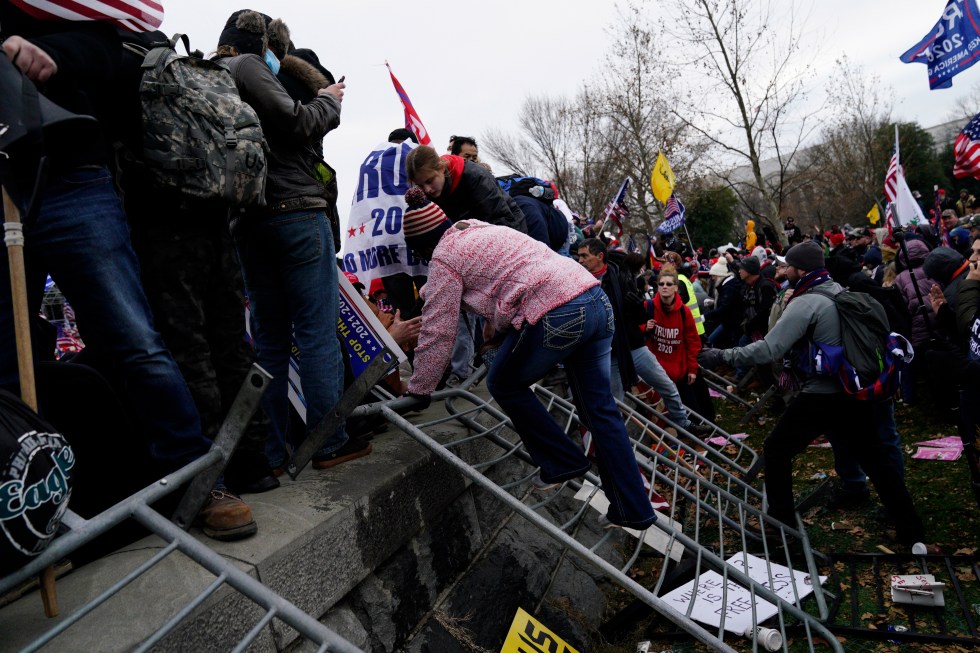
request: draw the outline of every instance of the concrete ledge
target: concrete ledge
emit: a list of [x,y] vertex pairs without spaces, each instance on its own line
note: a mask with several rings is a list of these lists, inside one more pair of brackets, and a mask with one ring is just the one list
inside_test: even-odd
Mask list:
[[[439,591],[483,544],[478,512],[469,498],[470,509],[449,509],[469,485],[464,476],[393,426],[387,433],[375,437],[373,454],[326,471],[306,469],[296,482],[283,476],[283,487],[268,493],[247,496],[260,529],[256,537],[233,543],[214,542],[193,531],[221,555],[315,617],[322,616],[414,537],[436,523],[439,530],[454,522],[458,527],[454,537],[425,538],[426,598]],[[180,554],[173,554],[50,644],[45,650],[107,652],[133,649],[214,580],[210,573]],[[19,650],[163,547],[158,537],[148,537],[68,575],[57,583],[62,616],[51,620],[44,618],[36,592],[0,610],[0,651]],[[158,650],[230,650],[261,617],[262,609],[232,589],[224,586],[158,646]],[[296,636],[277,621],[274,637],[267,628],[250,650],[283,650]],[[453,421],[427,431],[437,439],[458,438],[466,432]],[[438,403],[412,421],[423,423],[445,413]],[[461,457],[477,459],[491,445],[477,441]],[[396,629],[404,632],[406,624],[396,612],[384,618],[401,622]],[[342,610],[330,618],[345,623]],[[354,636],[359,629],[347,620]]]

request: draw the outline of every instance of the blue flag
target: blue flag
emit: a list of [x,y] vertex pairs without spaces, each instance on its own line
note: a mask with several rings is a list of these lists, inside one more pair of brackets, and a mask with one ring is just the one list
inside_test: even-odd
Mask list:
[[931,31],[917,44],[901,55],[900,60],[905,63],[921,62],[927,65],[930,90],[951,87],[953,77],[973,65],[980,56],[980,14],[977,7],[977,0],[949,0],[940,19]]
[[685,207],[673,192],[664,208],[664,220],[656,229],[657,232],[664,233],[670,233],[683,226],[685,217]]

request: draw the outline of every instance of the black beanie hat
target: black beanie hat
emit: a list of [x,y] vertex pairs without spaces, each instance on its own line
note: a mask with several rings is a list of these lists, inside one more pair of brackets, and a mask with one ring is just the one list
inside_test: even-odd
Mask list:
[[258,12],[246,9],[237,11],[229,17],[223,30],[220,35],[218,45],[227,45],[234,46],[240,54],[255,54],[263,57],[268,46],[268,37],[265,16]]
[[787,252],[785,257],[787,264],[807,272],[823,268],[825,267],[823,248],[815,242],[811,241],[805,241],[790,248]]
[[744,270],[751,275],[756,275],[760,273],[761,267],[761,262],[759,258],[755,256],[749,256],[744,258],[740,262],[740,268]]

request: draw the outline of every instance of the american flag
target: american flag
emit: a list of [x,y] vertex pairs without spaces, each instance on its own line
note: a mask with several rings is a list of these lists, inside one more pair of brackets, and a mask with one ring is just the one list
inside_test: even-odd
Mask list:
[[621,237],[623,232],[623,220],[630,214],[625,204],[626,195],[630,179],[626,177],[615,197],[607,206],[604,213],[604,217],[606,221],[612,221],[618,228],[618,237]]
[[956,178],[971,177],[980,178],[980,113],[971,120],[957,137],[954,146],[955,163],[953,173]]
[[893,206],[897,192],[899,168],[900,170],[898,144],[896,139],[895,148],[887,170],[884,187],[884,191],[886,203],[886,223],[889,227],[893,224],[894,216]]
[[430,145],[431,139],[406,92],[398,80],[394,75],[389,64],[385,62],[386,67],[388,68],[391,80],[403,106],[405,121],[405,126],[416,135],[419,144],[424,145]]
[[684,225],[685,215],[685,207],[673,192],[665,205],[664,214],[664,221],[657,227],[657,231],[663,233],[670,233]]
[[106,21],[133,32],[147,32],[157,30],[163,22],[164,10],[162,4],[149,0],[11,0],[11,3],[26,13],[40,20],[65,21]]

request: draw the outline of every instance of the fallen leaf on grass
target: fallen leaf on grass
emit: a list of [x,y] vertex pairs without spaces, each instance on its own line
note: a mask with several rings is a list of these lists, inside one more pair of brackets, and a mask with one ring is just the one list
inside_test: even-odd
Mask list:
[[969,548],[965,547],[959,549],[954,552],[954,555],[972,555],[976,552],[976,548]]

